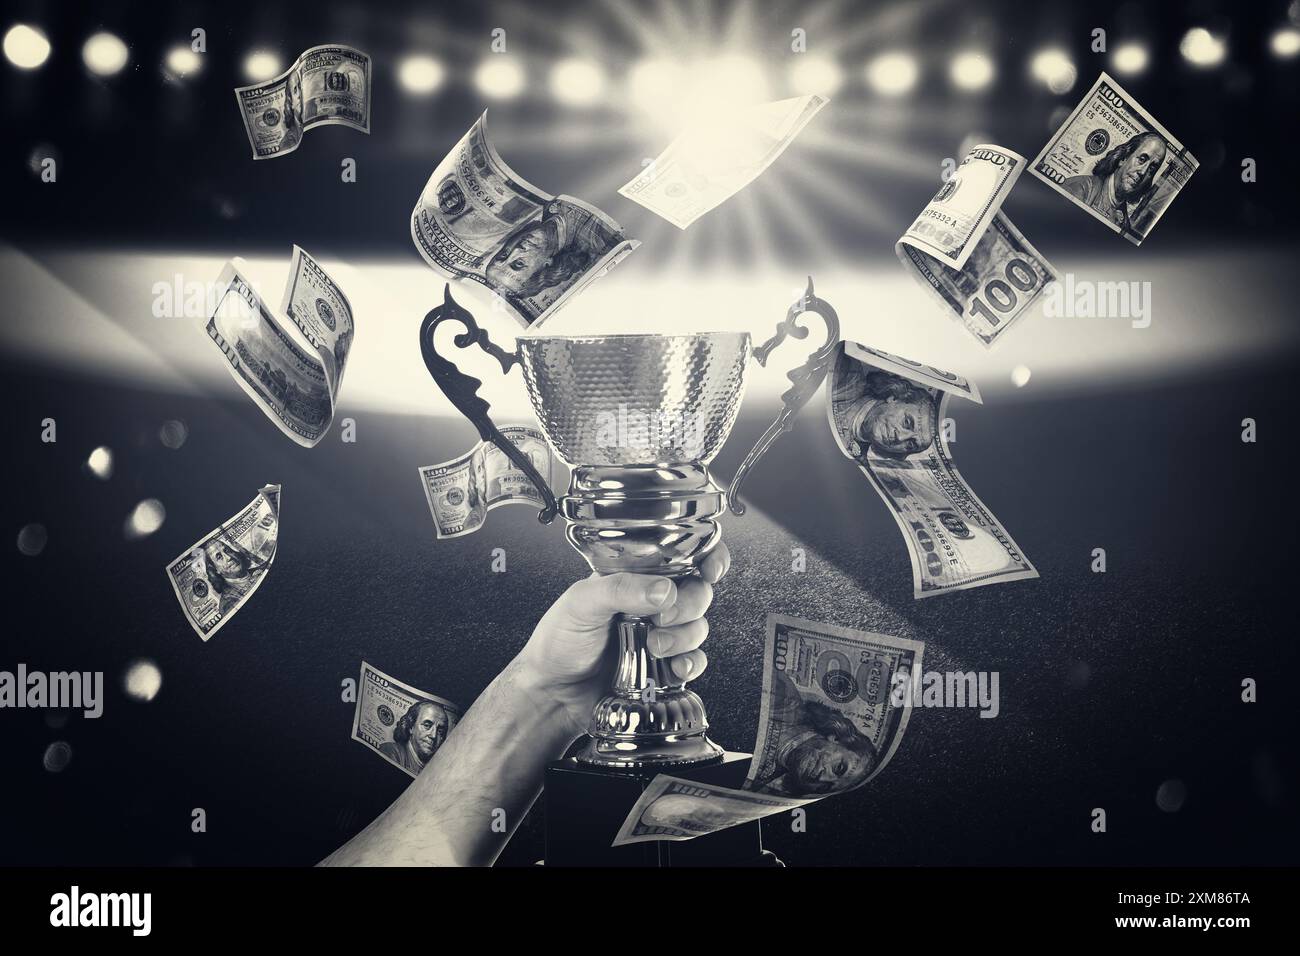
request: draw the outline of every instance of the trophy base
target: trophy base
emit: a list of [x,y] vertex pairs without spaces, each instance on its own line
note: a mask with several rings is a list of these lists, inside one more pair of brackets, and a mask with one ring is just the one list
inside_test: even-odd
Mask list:
[[[645,789],[665,767],[650,767],[633,771],[608,770],[581,764],[572,756],[549,764],[545,773],[546,866],[569,867],[756,867],[781,865],[779,859],[762,848],[760,821],[753,821],[686,841],[654,841],[614,847],[610,846],[628,814]],[[723,751],[714,762],[669,770],[672,776],[739,789],[747,774],[753,755]]]
[[662,772],[676,774],[677,770],[693,766],[717,763],[725,754],[725,750],[702,733],[688,737],[669,736],[622,740],[588,736],[584,747],[574,755],[574,759],[583,766],[611,770],[644,770],[653,773]]

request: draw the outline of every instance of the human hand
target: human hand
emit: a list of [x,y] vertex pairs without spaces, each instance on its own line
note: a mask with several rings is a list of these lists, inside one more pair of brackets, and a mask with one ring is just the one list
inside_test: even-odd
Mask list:
[[707,658],[700,646],[708,635],[708,625],[703,616],[712,602],[713,584],[724,577],[731,563],[726,543],[720,543],[701,564],[699,576],[676,581],[664,577],[623,572],[609,575],[593,575],[572,585],[543,616],[517,660],[522,678],[552,703],[557,704],[574,737],[585,731],[594,705],[610,690],[617,659],[617,648],[610,624],[616,613],[656,616],[646,644],[652,656],[668,660],[673,674],[682,681],[698,678],[707,665]]

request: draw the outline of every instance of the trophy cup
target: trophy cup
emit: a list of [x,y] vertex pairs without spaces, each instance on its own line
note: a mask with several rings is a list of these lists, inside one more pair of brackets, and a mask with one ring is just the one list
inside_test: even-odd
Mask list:
[[[433,378],[452,403],[535,484],[545,504],[538,519],[547,524],[559,513],[566,521],[566,538],[597,573],[631,572],[687,578],[720,540],[719,518],[727,508],[742,515],[739,491],[746,475],[774,442],[792,427],[794,417],[823,381],[839,340],[839,320],[830,304],[814,296],[811,277],[806,291],[768,341],[752,351],[748,332],[720,332],[672,335],[519,336],[514,355],[493,344],[471,314],[452,299],[448,285],[443,304],[428,312],[419,331],[423,358]],[[708,723],[702,700],[646,649],[651,617],[621,615],[615,623],[619,658],[612,689],[593,710],[586,738],[567,760],[569,769],[648,780],[660,771],[682,776],[717,765],[712,782],[738,786],[749,755],[729,754],[707,737]],[[568,492],[557,501],[533,463],[500,433],[489,417],[489,404],[476,394],[482,382],[461,372],[434,348],[434,330],[445,321],[459,322],[466,330],[453,338],[457,349],[476,345],[499,361],[503,374],[519,363],[540,427],[557,454],[572,470]],[[821,315],[828,329],[825,343],[787,376],[793,384],[783,395],[783,409],[739,467],[725,499],[707,469],[737,418],[750,354],[762,364],[786,337],[805,339],[810,331],[797,323],[804,311]],[[547,771],[548,856],[550,860],[552,790],[566,785]],[[592,806],[612,807],[618,829],[617,800],[589,799],[583,823],[589,828]]]

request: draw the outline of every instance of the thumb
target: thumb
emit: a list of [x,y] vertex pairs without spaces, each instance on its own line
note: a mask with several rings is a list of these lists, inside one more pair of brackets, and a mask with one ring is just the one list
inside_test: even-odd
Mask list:
[[574,625],[580,627],[593,627],[607,623],[615,614],[622,613],[641,615],[655,614],[673,606],[677,598],[677,589],[673,580],[661,576],[619,572],[607,575],[593,575],[572,585],[556,603],[554,609],[560,612]]

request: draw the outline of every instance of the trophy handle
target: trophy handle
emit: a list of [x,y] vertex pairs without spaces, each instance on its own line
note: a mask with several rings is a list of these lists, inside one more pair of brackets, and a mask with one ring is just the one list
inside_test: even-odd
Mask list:
[[728,506],[735,515],[744,515],[745,507],[739,498],[739,490],[748,473],[779,438],[793,428],[795,416],[813,395],[826,377],[840,341],[840,327],[837,313],[830,304],[814,295],[813,281],[810,275],[804,295],[788,309],[785,319],[778,324],[775,334],[760,346],[753,349],[753,357],[764,367],[771,352],[787,338],[805,339],[810,330],[797,324],[799,317],[806,312],[814,312],[824,320],[827,332],[823,345],[809,355],[804,364],[786,373],[793,386],[782,394],[783,406],[777,417],[746,456],[736,473],[727,494]]
[[455,345],[461,349],[476,345],[498,360],[505,375],[520,359],[491,342],[486,331],[478,326],[473,315],[453,300],[448,283],[444,292],[444,302],[426,314],[420,329],[420,343],[423,359],[433,379],[452,404],[476,427],[481,438],[494,444],[534,485],[546,504],[537,517],[542,523],[549,524],[558,512],[556,500],[547,482],[537,470],[529,458],[498,430],[489,415],[490,404],[476,394],[482,381],[460,371],[452,361],[438,354],[434,341],[434,334],[439,324],[445,321],[459,321],[467,330],[454,338]]

